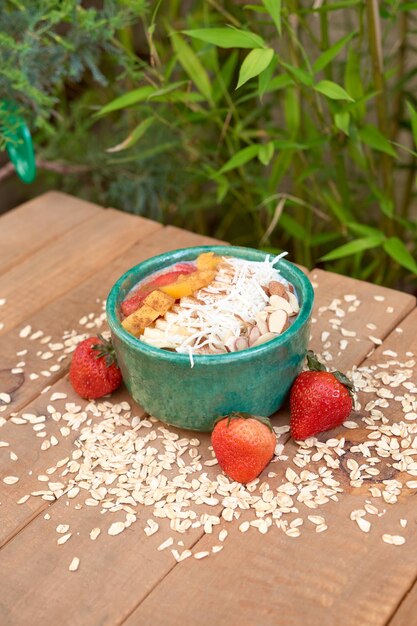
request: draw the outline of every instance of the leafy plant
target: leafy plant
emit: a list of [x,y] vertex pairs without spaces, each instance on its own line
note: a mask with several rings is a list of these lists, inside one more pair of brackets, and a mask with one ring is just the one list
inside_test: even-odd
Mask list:
[[239,244],[260,246],[273,250],[287,248],[295,260],[310,267],[319,262],[327,268],[380,283],[411,287],[417,280],[417,238],[414,208],[417,130],[416,104],[411,82],[417,71],[409,55],[416,30],[415,3],[402,3],[398,0],[341,0],[337,2],[304,3],[299,0],[242,5],[230,2],[216,3],[195,2],[183,16],[177,4],[156,4],[149,24],[145,23],[150,61],[142,83],[98,110],[97,119],[110,114],[116,119],[128,114],[130,129],[126,141],[114,147],[114,162],[124,159],[131,145],[141,145],[146,135],[161,127],[177,139],[172,146],[161,147],[160,162],[175,158],[187,175],[187,190],[182,189],[175,199],[176,211],[168,217],[190,227]]
[[[18,111],[34,130],[39,129],[48,137],[53,136],[59,123],[58,107],[65,95],[65,89],[78,83],[91,81],[101,86],[107,85],[110,77],[115,72],[119,74],[128,69],[132,71],[139,61],[129,59],[117,36],[119,32],[144,12],[144,0],[104,0],[100,8],[86,8],[80,0],[3,0],[0,15],[0,101],[10,102],[17,106]],[[0,106],[0,149],[3,149],[7,136],[9,117],[6,109]],[[106,77],[101,68],[103,58],[107,58]]]

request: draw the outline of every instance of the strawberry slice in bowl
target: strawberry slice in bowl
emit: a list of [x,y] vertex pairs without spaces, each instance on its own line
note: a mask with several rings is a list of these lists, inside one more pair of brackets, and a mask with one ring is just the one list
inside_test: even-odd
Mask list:
[[127,317],[138,309],[148,294],[161,287],[169,285],[176,282],[180,276],[194,273],[197,269],[195,265],[191,263],[178,263],[172,267],[169,271],[159,274],[148,282],[143,283],[127,298],[121,303],[121,310],[124,316]]

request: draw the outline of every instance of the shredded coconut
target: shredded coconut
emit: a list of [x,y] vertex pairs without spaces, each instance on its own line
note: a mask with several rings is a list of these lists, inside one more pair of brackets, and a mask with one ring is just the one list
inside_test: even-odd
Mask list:
[[284,252],[274,258],[266,257],[264,261],[256,262],[233,257],[222,257],[214,281],[208,286],[197,291],[193,297],[184,297],[164,316],[157,321],[153,327],[146,328],[140,339],[146,343],[155,347],[172,349],[180,353],[189,354],[191,367],[194,365],[193,355],[227,353],[231,344],[246,330],[248,326],[255,323],[257,314],[268,304],[268,297],[263,288],[273,281],[281,282],[287,288],[289,283],[280,274],[276,266],[282,257],[288,254]]

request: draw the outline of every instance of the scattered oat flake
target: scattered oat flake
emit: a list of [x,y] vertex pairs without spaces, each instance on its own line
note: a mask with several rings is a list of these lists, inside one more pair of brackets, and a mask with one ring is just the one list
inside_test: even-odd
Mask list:
[[7,476],[3,478],[3,482],[8,485],[12,485],[18,482],[19,481],[19,477],[15,476]]
[[406,528],[406,527],[408,523],[409,522],[405,519],[400,519],[400,524],[402,528]]
[[403,536],[397,535],[383,534],[382,537],[383,541],[386,543],[399,546],[404,544],[406,540]]
[[26,338],[31,334],[32,330],[32,329],[30,325],[27,325],[21,329],[19,333],[19,337],[22,338]]
[[381,339],[371,335],[369,335],[368,338],[371,341],[376,345],[380,345],[382,344],[382,340]]
[[355,520],[361,531],[366,532],[366,533],[370,531],[371,527],[371,523],[367,520],[362,517],[359,517]]
[[95,528],[93,528],[90,532],[90,539],[94,541],[99,535],[101,533],[101,529],[97,527]]
[[158,546],[158,551],[161,551],[173,545],[173,539],[174,538],[170,537],[169,538]]
[[342,423],[345,428],[351,429],[355,429],[359,428],[359,424],[357,422],[351,421],[347,421]]
[[226,529],[222,529],[219,534],[219,541],[223,542],[227,537],[228,535],[228,531]]
[[78,557],[74,557],[71,562],[68,569],[72,572],[77,571],[79,567],[80,560]]
[[321,524],[316,526],[316,533],[320,533],[326,531],[328,528],[329,527],[325,524]]
[[56,528],[56,532],[61,534],[66,533],[69,529],[69,525],[65,524],[59,524]]
[[72,533],[68,533],[64,535],[63,535],[57,539],[57,544],[60,545],[64,544],[65,543],[69,540],[72,535]]
[[381,301],[381,302],[385,300],[385,296],[379,295],[374,295],[374,300],[377,301]]
[[17,501],[17,504],[24,504],[30,497],[30,495],[26,495],[22,497]]
[[209,556],[210,552],[206,551],[201,551],[194,554],[194,556],[195,559],[201,559],[206,557]]
[[309,521],[316,525],[324,524],[325,522],[325,518],[321,516],[315,515],[309,515],[308,518]]
[[115,522],[109,527],[108,531],[108,534],[114,536],[119,534],[125,530],[125,524],[122,522]]
[[248,531],[250,527],[250,525],[249,521],[245,521],[240,524],[239,527],[240,532],[244,532],[243,533]]
[[67,394],[59,392],[54,392],[51,396],[50,400],[53,402],[57,400],[65,399],[67,398]]

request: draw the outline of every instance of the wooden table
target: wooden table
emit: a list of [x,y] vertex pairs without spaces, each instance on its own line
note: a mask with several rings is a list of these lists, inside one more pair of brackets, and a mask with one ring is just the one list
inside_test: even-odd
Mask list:
[[[225,527],[229,532],[222,551],[202,560],[191,558],[177,564],[169,548],[159,552],[156,547],[173,532],[164,527],[148,538],[142,530],[153,509],[137,506],[137,521],[118,536],[108,536],[106,530],[117,513],[102,514],[100,507],[85,506],[86,493],[49,500],[33,496],[18,504],[23,495],[46,488],[37,478],[72,454],[79,431],[61,431],[62,422],[55,420],[68,402],[83,404],[71,389],[66,376],[71,354],[63,349],[61,338],[105,328],[102,302],[116,278],[132,265],[162,251],[214,241],[205,237],[112,210],[102,208],[53,191],[15,209],[0,219],[0,300],[1,344],[0,357],[0,452],[0,574],[0,623],[27,626],[144,624],[165,625],[302,625],[409,626],[417,623],[417,528],[416,489],[404,489],[396,504],[377,501],[378,510],[387,509],[382,517],[367,515],[373,530],[365,534],[350,517],[351,512],[362,508],[372,484],[382,486],[381,479],[372,476],[362,489],[351,487],[346,462],[333,472],[344,489],[339,498],[313,511],[298,502],[299,515],[304,521],[300,537],[290,537],[274,525],[267,534],[238,531],[246,512],[230,524],[224,520],[207,535],[201,527],[174,538],[195,553],[219,545],[218,532]],[[308,273],[317,292],[311,346],[321,353],[328,352],[339,369],[383,363],[395,352],[405,361],[417,350],[417,313],[413,296],[319,270]],[[299,447],[284,433],[280,438],[286,459],[272,464],[261,477],[274,492],[284,481],[288,468],[301,471],[293,462]],[[320,439],[346,437],[347,459],[350,446],[366,439],[366,424],[358,419],[359,429],[340,428]],[[324,516],[328,529],[318,534],[306,516],[313,514]],[[56,545],[58,524],[69,525],[72,536],[64,545]],[[381,538],[385,532],[406,537],[404,546],[387,545]],[[202,459],[211,458],[208,434],[198,434]],[[388,419],[401,420],[404,416],[390,405],[382,410]],[[274,425],[289,423],[285,409],[274,418]],[[202,466],[212,480],[219,474],[218,466]],[[74,555],[80,558],[79,570],[72,572],[67,569]],[[95,542],[88,536],[93,527],[103,528]],[[114,401],[131,400],[124,389],[116,394]],[[66,482],[57,468],[50,480]],[[4,477],[19,477],[15,484],[4,484]],[[221,516],[221,502],[209,512]],[[340,319],[351,336],[341,335]],[[141,408],[133,405],[133,415],[142,415]],[[392,468],[390,477],[405,478]],[[48,449],[40,449],[45,438],[50,442]],[[401,528],[400,518],[408,520],[407,528]]]

